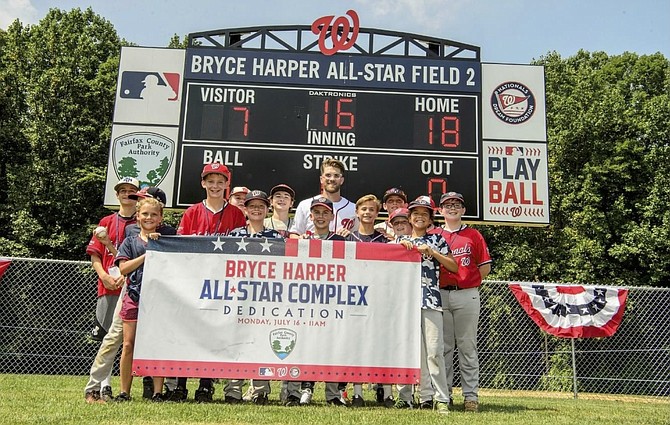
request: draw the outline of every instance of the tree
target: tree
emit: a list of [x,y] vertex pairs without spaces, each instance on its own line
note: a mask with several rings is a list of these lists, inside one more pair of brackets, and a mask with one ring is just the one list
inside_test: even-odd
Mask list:
[[36,25],[23,28],[17,21],[8,31],[6,51],[14,55],[15,67],[18,71],[16,93],[25,93],[25,107],[20,109],[24,122],[16,132],[29,142],[28,164],[13,170],[14,186],[7,201],[14,209],[11,225],[14,241],[35,257],[75,258],[83,256],[84,246],[90,234],[90,224],[103,215],[102,202],[116,82],[120,41],[112,25],[89,9],[83,11],[76,9],[66,13],[54,8]]
[[25,93],[22,89],[23,84],[24,64],[19,59],[24,48],[26,39],[26,33],[17,20],[5,31],[0,30],[0,252],[12,252],[19,255],[28,253],[25,249],[11,240],[13,206],[11,202],[11,188],[22,186],[14,177],[16,170],[28,162],[28,154],[30,147],[27,140],[22,131],[22,125],[27,109]]

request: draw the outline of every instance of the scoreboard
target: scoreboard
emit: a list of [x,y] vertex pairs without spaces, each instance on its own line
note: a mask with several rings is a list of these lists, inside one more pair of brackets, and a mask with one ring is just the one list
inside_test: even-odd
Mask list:
[[297,201],[319,193],[319,167],[326,158],[339,159],[346,169],[342,195],[353,201],[368,193],[380,197],[390,187],[402,188],[410,199],[429,194],[436,203],[445,191],[459,191],[466,199],[465,219],[474,222],[539,225],[549,224],[548,170],[543,68],[539,66],[481,63],[479,47],[443,39],[389,31],[359,28],[356,41],[334,31],[326,32],[340,36],[339,48],[323,49],[322,40],[307,26],[238,28],[190,34],[187,49],[122,47],[104,205],[118,205],[113,187],[120,177],[137,177],[143,186],[159,186],[168,193],[168,207],[183,209],[205,198],[199,179],[203,164],[220,161],[232,171],[231,185],[267,191],[276,184],[288,184],[295,190]]
[[[318,167],[328,156],[341,160],[347,169],[342,194],[352,200],[369,193],[381,196],[388,187],[401,187],[411,199],[424,193],[436,196],[448,190],[457,190],[471,201],[468,212],[474,217],[479,215],[478,175],[481,146],[480,114],[481,102],[480,65],[478,61],[339,55],[327,57],[320,54],[232,51],[193,48],[187,50],[182,122],[180,130],[182,175],[177,205],[188,205],[202,198],[197,170],[208,160],[226,163],[232,171],[232,185],[266,190],[278,183],[286,183],[295,189],[298,200],[319,193]],[[226,69],[226,63],[235,65]]]

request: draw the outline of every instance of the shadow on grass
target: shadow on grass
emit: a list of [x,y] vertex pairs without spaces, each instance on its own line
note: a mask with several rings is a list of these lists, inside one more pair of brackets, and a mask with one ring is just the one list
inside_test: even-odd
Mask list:
[[[499,404],[487,402],[479,405],[479,413],[484,413],[488,412],[495,413],[510,413],[529,412],[559,412],[559,409],[548,406],[539,407],[520,404]],[[463,405],[455,405],[450,411],[464,413]]]

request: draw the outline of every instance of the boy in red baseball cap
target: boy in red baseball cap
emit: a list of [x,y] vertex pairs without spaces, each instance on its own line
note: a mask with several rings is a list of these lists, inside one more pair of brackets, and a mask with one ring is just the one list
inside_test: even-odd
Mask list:
[[[225,198],[225,193],[230,183],[231,173],[225,165],[218,163],[205,164],[201,173],[201,186],[206,192],[206,197],[203,201],[193,205],[186,210],[183,215],[177,231],[178,235],[227,235],[230,231],[246,224],[246,219],[243,212],[238,208],[228,203]],[[195,396],[196,401],[204,402],[211,401],[214,390],[211,379],[201,378],[199,387],[196,391]],[[174,392],[174,399],[183,400],[187,397],[186,378],[179,378],[177,387]],[[227,401],[241,400],[241,380],[231,380],[234,384],[231,391],[234,395],[226,396]],[[227,388],[226,393],[230,392]]]

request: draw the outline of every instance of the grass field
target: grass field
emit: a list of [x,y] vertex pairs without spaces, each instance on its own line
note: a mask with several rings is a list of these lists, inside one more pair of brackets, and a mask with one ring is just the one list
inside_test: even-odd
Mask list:
[[[230,405],[221,403],[222,384],[217,385],[216,402],[207,404],[187,403],[152,403],[141,399],[141,379],[135,379],[131,402],[118,404],[114,403],[91,405],[85,404],[82,391],[88,377],[76,376],[0,375],[0,424],[130,424],[134,425],[153,424],[293,424],[342,424],[373,425],[434,424],[441,423],[474,425],[521,424],[557,425],[564,424],[670,424],[670,400],[663,399],[628,397],[624,399],[614,400],[603,397],[585,396],[575,400],[568,394],[525,392],[481,392],[480,397],[480,413],[464,413],[461,400],[457,396],[454,410],[447,416],[424,410],[397,410],[374,406],[357,409],[326,406],[323,397],[323,385],[318,383],[313,406],[286,408],[279,403],[277,391],[271,394],[269,406],[257,406],[252,404]],[[192,398],[197,380],[189,381],[189,394]],[[365,393],[366,400],[375,400],[372,391]],[[273,383],[273,388],[279,388],[278,383]],[[118,386],[118,378],[112,383]]]

